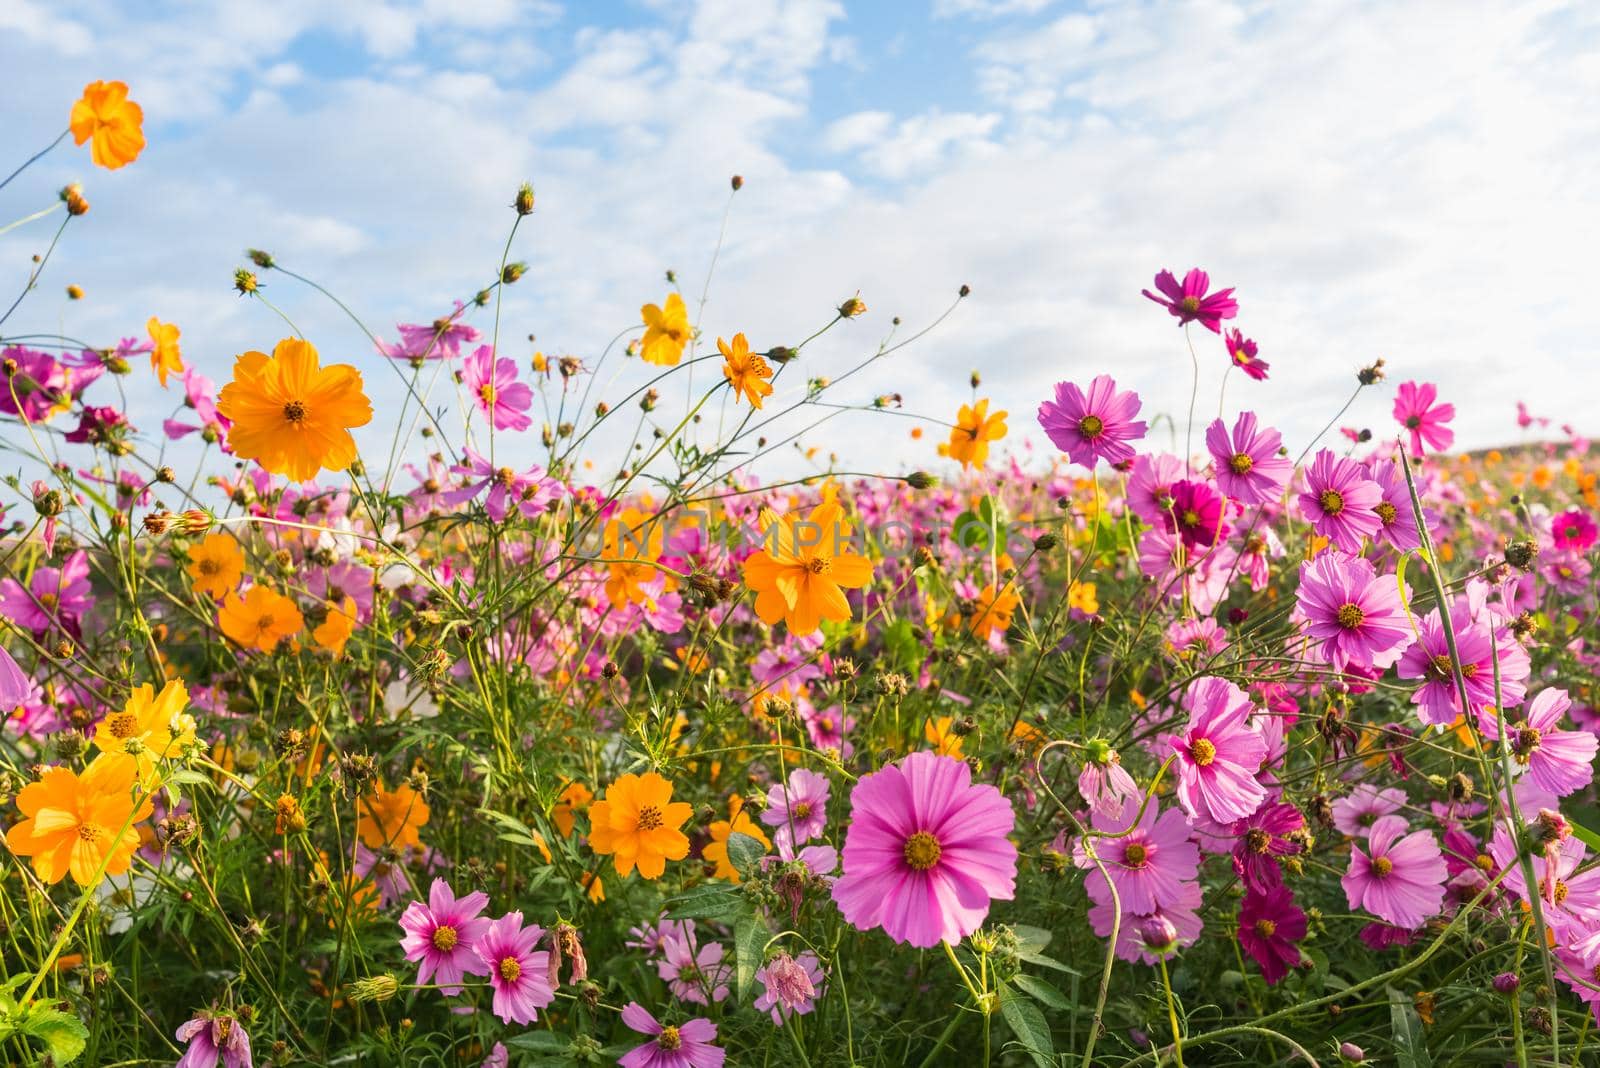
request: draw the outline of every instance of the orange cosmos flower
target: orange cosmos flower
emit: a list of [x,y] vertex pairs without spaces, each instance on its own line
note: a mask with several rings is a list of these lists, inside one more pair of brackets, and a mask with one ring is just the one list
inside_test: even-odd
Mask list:
[[302,339],[284,339],[276,345],[271,357],[255,350],[237,357],[233,380],[223,387],[218,399],[218,411],[233,422],[228,441],[236,456],[257,461],[265,470],[303,482],[313,480],[322,469],[345,470],[357,456],[356,444],[348,429],[366,425],[372,418],[372,407],[362,388],[361,374],[346,363],[322,368],[316,348]]
[[388,848],[398,852],[408,847],[420,850],[421,844],[418,829],[429,821],[430,810],[425,798],[404,781],[392,791],[386,790],[380,782],[375,785],[373,793],[361,799],[358,805],[359,814],[357,832],[364,844],[374,850]]
[[949,442],[940,446],[940,454],[960,461],[964,467],[982,467],[987,460],[990,442],[1002,439],[1008,430],[1005,420],[1008,413],[1004,410],[988,414],[989,399],[981,399],[974,405],[964,405],[959,409],[957,423],[951,430]]
[[80,776],[67,767],[46,768],[38,781],[23,788],[17,796],[17,806],[26,818],[8,830],[5,841],[15,855],[31,857],[34,870],[41,880],[52,885],[69,873],[79,886],[91,886],[104,863],[104,875],[119,876],[127,871],[141,839],[135,825],[152,814],[149,796],[134,800],[135,763],[129,761],[109,762],[103,756],[90,764]]
[[574,828],[576,815],[587,812],[594,795],[586,786],[578,782],[571,782],[564,788],[552,810],[551,817],[560,833],[565,837],[570,837]]
[[346,596],[342,605],[330,606],[325,620],[313,630],[312,636],[319,646],[333,653],[336,657],[342,654],[346,644],[356,628],[356,603],[353,598]]
[[81,145],[92,139],[91,158],[94,164],[109,169],[117,169],[135,160],[146,145],[142,130],[142,108],[127,98],[128,86],[120,81],[95,81],[85,86],[82,97],[73,105],[69,120],[69,128],[76,144]]
[[971,633],[979,640],[985,640],[998,628],[1002,633],[1010,627],[1013,613],[1020,602],[1020,597],[1009,582],[997,594],[992,583],[985,586],[976,599],[970,622]]
[[182,680],[171,680],[157,694],[151,684],[143,684],[134,689],[121,711],[104,717],[97,725],[93,741],[103,755],[99,759],[115,764],[126,763],[134,768],[137,781],[147,790],[157,781],[157,761],[175,756],[194,741],[193,718],[183,715],[188,703],[188,692]]
[[242,598],[236,594],[228,597],[219,608],[218,623],[224,635],[244,647],[270,652],[282,641],[298,633],[304,625],[303,616],[292,600],[261,584],[256,584],[246,591]]
[[763,507],[759,520],[763,534],[762,546],[743,563],[744,583],[757,593],[755,613],[770,626],[783,619],[794,634],[803,635],[816,631],[822,620],[849,621],[852,611],[842,589],[862,588],[872,582],[872,563],[866,558],[845,550],[851,534],[841,507],[829,497],[813,509],[803,524]]
[[964,760],[962,737],[952,730],[953,718],[947,716],[936,719],[929,718],[925,723],[924,734],[926,741],[933,745],[937,754]]
[[604,797],[590,804],[590,846],[597,855],[613,855],[613,863],[618,875],[625,877],[637,866],[641,877],[654,880],[664,873],[666,860],[681,860],[687,856],[689,844],[686,836],[678,829],[691,815],[691,806],[684,802],[671,802],[673,785],[656,772],[648,772],[642,776],[630,773],[622,776],[607,789]]
[[225,533],[210,534],[198,544],[189,549],[190,563],[186,570],[192,579],[196,590],[218,599],[225,597],[235,590],[243,574],[244,557],[235,538]]
[[641,356],[645,362],[663,366],[673,366],[678,363],[691,335],[685,303],[676,292],[667,297],[664,309],[654,304],[647,304],[641,307],[641,316],[646,326],[646,331],[641,344]]
[[742,878],[728,857],[728,841],[732,833],[736,832],[747,835],[761,842],[764,851],[770,850],[772,843],[744,810],[744,799],[736,794],[729,800],[729,820],[713,822],[710,826],[711,842],[702,849],[703,858],[716,864],[714,876],[738,883]]
[[717,345],[725,360],[723,371],[725,377],[732,387],[736,397],[743,395],[755,409],[763,408],[763,399],[772,394],[773,388],[769,382],[774,373],[762,355],[750,353],[746,336],[742,332],[735,335],[730,345],[718,337]]
[[167,385],[168,375],[173,372],[182,373],[185,369],[181,359],[179,340],[181,332],[176,324],[162,324],[157,317],[152,316],[147,322],[147,330],[154,346],[151,353],[151,366],[157,373],[163,389]]

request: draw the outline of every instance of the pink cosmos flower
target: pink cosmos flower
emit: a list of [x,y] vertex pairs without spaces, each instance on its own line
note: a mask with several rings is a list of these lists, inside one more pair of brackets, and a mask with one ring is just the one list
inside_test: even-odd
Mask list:
[[1257,962],[1268,985],[1275,985],[1292,969],[1300,965],[1303,957],[1297,943],[1306,936],[1307,924],[1305,913],[1295,904],[1291,890],[1280,884],[1263,890],[1247,892],[1240,908],[1237,937],[1242,947]]
[[831,891],[847,922],[864,931],[880,926],[892,940],[926,948],[944,941],[956,943],[976,929],[987,916],[992,898],[1011,899],[1014,894],[1017,850],[1008,839],[1016,820],[1011,805],[994,786],[973,784],[971,770],[965,762],[921,750],[860,779],[851,791],[851,820],[843,851],[844,872]]
[[465,452],[468,463],[452,467],[452,472],[466,476],[465,485],[440,495],[442,501],[451,506],[458,505],[474,498],[487,487],[489,491],[484,503],[486,512],[495,523],[501,523],[514,506],[524,517],[533,518],[547,510],[562,494],[562,484],[546,477],[542,468],[535,466],[519,473],[508,466],[494,467],[486,457],[467,446]]
[[199,1011],[195,1017],[181,1025],[174,1034],[178,1041],[188,1043],[186,1051],[173,1068],[214,1068],[220,1062],[226,1068],[253,1068],[252,1052],[248,1034],[234,1015],[207,1009]]
[[1194,320],[1215,333],[1220,333],[1220,320],[1235,318],[1239,305],[1232,297],[1233,287],[1208,294],[1210,276],[1200,268],[1192,268],[1185,276],[1181,285],[1171,271],[1163,270],[1155,276],[1154,283],[1161,296],[1144,289],[1143,295],[1168,309],[1169,313],[1178,319],[1180,327]]
[[[1582,840],[1570,835],[1532,853],[1536,892],[1540,895],[1543,918],[1558,939],[1590,936],[1600,922],[1600,867],[1579,871],[1587,852]],[[1503,826],[1497,826],[1490,842],[1489,853],[1497,868],[1506,871],[1501,885],[1524,902],[1529,901],[1528,890],[1515,845]]]
[[1171,453],[1141,454],[1136,458],[1128,482],[1126,497],[1128,505],[1136,515],[1152,526],[1160,525],[1172,506],[1171,485],[1185,477],[1184,461]]
[[673,995],[682,1001],[706,1005],[728,998],[731,970],[724,961],[725,949],[721,943],[712,940],[701,946],[693,926],[668,935],[661,943],[663,959],[657,962],[658,974],[667,983]]
[[1338,457],[1329,449],[1320,449],[1305,473],[1305,490],[1298,498],[1303,515],[1312,523],[1316,532],[1330,539],[1335,546],[1349,553],[1360,553],[1363,537],[1375,535],[1381,526],[1376,510],[1383,497],[1380,486],[1366,477],[1365,469],[1358,462]]
[[[1178,902],[1148,914],[1138,914],[1122,909],[1115,953],[1119,959],[1155,965],[1159,957],[1169,955],[1173,948],[1194,944],[1203,932],[1204,924],[1199,913],[1204,898],[1199,882],[1180,883]],[[1108,897],[1105,902],[1091,905],[1087,917],[1095,934],[1102,938],[1109,938],[1116,914]],[[1176,940],[1158,951],[1150,945],[1145,931],[1152,921],[1161,929],[1170,923],[1170,930],[1163,930],[1164,935],[1176,934]]]
[[[1508,723],[1503,728],[1517,762],[1527,768],[1527,776],[1538,787],[1560,797],[1576,792],[1589,784],[1593,778],[1593,763],[1600,740],[1588,730],[1564,730],[1559,726],[1571,703],[1568,691],[1550,688],[1540,692],[1530,703],[1524,721]],[[1499,738],[1503,729],[1497,724],[1483,727],[1486,737]],[[1485,718],[1496,718],[1492,710],[1485,713]]]
[[1052,442],[1075,463],[1093,470],[1101,458],[1113,466],[1133,459],[1135,450],[1127,443],[1144,438],[1147,423],[1134,419],[1142,405],[1135,391],[1118,392],[1114,381],[1108,374],[1093,378],[1086,393],[1073,383],[1061,382],[1055,386],[1055,400],[1042,402],[1038,410],[1038,421]]
[[1188,815],[1226,825],[1249,817],[1265,802],[1266,792],[1255,776],[1268,752],[1267,740],[1249,721],[1252,705],[1246,694],[1226,679],[1208,676],[1192,682],[1182,701],[1190,716],[1183,733],[1170,742],[1177,756],[1178,800]]
[[1381,789],[1369,783],[1358,783],[1348,796],[1336,799],[1332,805],[1334,825],[1342,833],[1353,837],[1366,836],[1379,819],[1399,812],[1406,802],[1406,797],[1403,791],[1393,788]]
[[1273,428],[1257,428],[1257,418],[1251,411],[1239,414],[1230,436],[1221,418],[1216,420],[1207,428],[1206,443],[1215,464],[1215,477],[1219,488],[1226,496],[1245,504],[1262,504],[1278,500],[1294,470],[1292,460],[1279,455],[1282,445],[1281,435]]
[[1421,830],[1407,834],[1408,827],[1403,817],[1390,815],[1380,818],[1374,825],[1367,839],[1367,850],[1353,844],[1350,867],[1341,879],[1350,908],[1367,911],[1396,926],[1408,929],[1417,929],[1442,907],[1447,869],[1437,842],[1431,831]]
[[[1122,909],[1129,913],[1148,914],[1162,908],[1178,906],[1182,900],[1181,884],[1197,878],[1200,856],[1198,847],[1190,840],[1190,829],[1182,813],[1173,808],[1162,813],[1153,798],[1139,817],[1142,798],[1129,798],[1117,815],[1091,814],[1095,830],[1116,834],[1134,828],[1127,835],[1095,839],[1095,851],[1108,872]],[[1080,841],[1073,846],[1074,865],[1086,871],[1085,891],[1096,903],[1109,903],[1112,899],[1106,880]]]
[[1236,836],[1233,854],[1233,867],[1243,880],[1247,891],[1262,893],[1281,885],[1283,877],[1277,857],[1300,854],[1304,846],[1288,836],[1306,826],[1304,816],[1294,805],[1278,801],[1265,805],[1250,817],[1233,825],[1229,830]]
[[[1475,715],[1496,702],[1494,659],[1497,653],[1500,661],[1500,703],[1509,709],[1522,703],[1531,666],[1527,652],[1504,627],[1494,633],[1488,620],[1474,621],[1467,601],[1458,598],[1451,606],[1451,617],[1468,700]],[[1427,725],[1451,725],[1463,713],[1448,644],[1437,609],[1418,621],[1416,638],[1397,663],[1397,674],[1404,679],[1420,679],[1424,682],[1412,696],[1420,720]]]
[[[1396,459],[1374,462],[1370,471],[1372,478],[1380,488],[1381,498],[1374,509],[1379,521],[1377,536],[1404,553],[1420,547],[1421,541],[1405,475]],[[1438,516],[1433,510],[1423,507],[1423,518],[1430,530],[1438,526]]]
[[1542,563],[1540,573],[1559,594],[1568,597],[1580,597],[1588,591],[1592,568],[1586,558],[1574,552],[1553,554]]
[[465,304],[457,300],[455,310],[451,315],[428,324],[398,324],[402,344],[392,347],[380,346],[380,350],[390,357],[419,359],[452,359],[459,356],[461,344],[477,342],[482,336],[477,329],[458,321],[465,310]]
[[798,706],[812,745],[819,750],[836,752],[843,759],[849,759],[853,753],[853,745],[845,738],[855,725],[855,717],[845,715],[842,705],[834,705],[818,710],[807,701]]
[[618,1062],[620,1068],[722,1068],[727,1054],[724,1050],[711,1044],[717,1036],[717,1026],[704,1018],[696,1018],[675,1026],[663,1026],[646,1010],[636,1002],[630,1002],[622,1011],[621,1020],[634,1031],[651,1037],[651,1041],[637,1047],[620,1058]]
[[756,972],[756,978],[763,984],[763,993],[753,1002],[757,1011],[769,1011],[775,1025],[781,1027],[786,1017],[792,1014],[804,1015],[813,1011],[815,999],[823,994],[824,974],[816,954],[806,949],[797,958],[783,952]]
[[93,605],[88,558],[84,550],[78,550],[67,559],[61,568],[42,567],[35,570],[26,588],[12,578],[0,579],[0,612],[15,623],[40,635],[55,625],[76,634],[79,620]]
[[533,403],[533,393],[527,384],[517,381],[517,364],[510,358],[496,359],[492,349],[485,345],[478,348],[463,361],[462,381],[472,395],[477,408],[488,417],[496,430],[522,431],[531,426],[531,419],[526,413]]
[[1437,388],[1431,383],[1419,384],[1409,381],[1399,385],[1393,409],[1393,415],[1409,433],[1412,454],[1420,456],[1429,448],[1437,452],[1448,449],[1454,439],[1454,432],[1444,425],[1455,416],[1454,404],[1436,404]]
[[774,784],[768,791],[768,804],[761,814],[761,822],[775,829],[774,838],[788,841],[792,844],[803,843],[822,834],[826,825],[826,807],[830,794],[830,784],[824,775],[798,767],[785,783]]
[[1225,531],[1223,520],[1226,502],[1224,497],[1208,483],[1185,479],[1174,483],[1171,488],[1172,505],[1169,511],[1163,514],[1163,526],[1176,531],[1186,545],[1193,547],[1209,547],[1215,545]]
[[1385,669],[1399,659],[1413,636],[1396,579],[1392,576],[1378,576],[1369,560],[1330,549],[1301,565],[1297,605],[1306,618],[1306,634],[1322,642],[1322,648],[1330,663],[1342,670],[1349,665]]
[[492,1011],[502,1022],[528,1024],[538,1019],[537,1010],[551,1004],[555,995],[549,981],[549,952],[533,950],[545,932],[537,925],[523,926],[523,913],[513,911],[490,923],[475,946],[475,951],[488,975],[493,988]]
[[407,960],[419,963],[417,983],[421,985],[435,982],[446,996],[460,994],[463,974],[488,975],[490,966],[476,953],[477,945],[489,928],[490,920],[480,915],[489,902],[486,893],[476,891],[458,900],[446,880],[435,878],[430,887],[428,904],[413,900],[398,921],[405,932],[400,943]]
[[14,361],[17,368],[5,389],[0,387],[0,412],[21,416],[26,422],[35,423],[47,420],[57,412],[66,410],[70,402],[71,377],[69,369],[44,352],[17,346],[10,346],[0,351],[0,362]]
[[1235,328],[1225,332],[1225,342],[1232,364],[1242,369],[1245,374],[1255,380],[1266,380],[1270,364],[1257,358],[1258,348],[1253,340],[1245,338],[1239,329]]
[[1089,755],[1082,768],[1078,780],[1078,791],[1094,813],[1113,816],[1121,812],[1126,801],[1139,795],[1139,789],[1133,777],[1122,767],[1120,755],[1101,739],[1089,744]]
[[1553,520],[1551,531],[1556,548],[1581,553],[1587,552],[1600,538],[1600,527],[1584,510],[1572,509],[1558,516]]

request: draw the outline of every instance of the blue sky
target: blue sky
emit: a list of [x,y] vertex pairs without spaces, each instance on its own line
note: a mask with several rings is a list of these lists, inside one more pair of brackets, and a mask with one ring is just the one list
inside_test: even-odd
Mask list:
[[[1394,379],[1437,380],[1467,446],[1515,441],[1514,402],[1593,431],[1600,376],[1585,290],[1600,209],[1599,14],[1583,3],[1053,3],[1048,0],[738,0],[580,4],[520,0],[120,5],[12,0],[0,7],[0,54],[14,89],[0,97],[6,152],[18,160],[53,137],[85,81],[121,77],[146,108],[150,149],[132,168],[97,172],[69,146],[0,195],[6,220],[43,206],[62,183],[83,178],[95,209],[70,234],[18,324],[114,343],[154,314],[183,326],[185,358],[221,381],[239,350],[270,347],[284,326],[228,289],[245,246],[260,246],[333,287],[387,338],[397,320],[429,321],[493,276],[518,182],[534,182],[540,208],[515,249],[533,268],[504,306],[501,352],[524,362],[534,348],[591,357],[678,273],[687,294],[698,297],[734,172],[745,176],[702,324],[709,338],[744,330],[759,349],[805,336],[857,289],[873,310],[816,345],[807,373],[835,374],[874,348],[896,314],[911,328],[936,316],[963,282],[975,295],[941,330],[854,380],[850,402],[897,390],[909,409],[949,419],[981,367],[985,392],[1012,412],[1013,442],[1040,441],[1032,413],[1054,382],[1108,372],[1146,394],[1148,414],[1187,406],[1190,356],[1162,313],[1138,295],[1157,269],[1203,266],[1242,300],[1240,323],[1274,367],[1269,383],[1230,381],[1225,409],[1254,408],[1294,446],[1307,440],[1345,400],[1356,367],[1384,357]],[[357,363],[384,410],[400,395],[354,328],[318,297],[268,275],[268,293],[331,359]],[[906,421],[847,416],[814,442],[895,470],[937,464],[930,439],[911,441]],[[1225,356],[1214,336],[1198,332],[1203,423],[1216,414]],[[135,424],[153,433],[176,399],[141,377],[128,384]],[[0,268],[20,280],[42,230],[0,236]],[[1345,421],[1385,430],[1391,394],[1372,390]],[[645,377],[636,364],[600,384],[620,394]],[[88,290],[81,303],[60,296],[67,281]]]

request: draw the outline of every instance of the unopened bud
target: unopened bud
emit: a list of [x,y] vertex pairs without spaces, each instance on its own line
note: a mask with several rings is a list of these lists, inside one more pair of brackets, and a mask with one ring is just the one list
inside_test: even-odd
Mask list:
[[534,190],[531,184],[525,182],[519,188],[516,194],[513,205],[518,215],[525,216],[533,213],[535,202]]

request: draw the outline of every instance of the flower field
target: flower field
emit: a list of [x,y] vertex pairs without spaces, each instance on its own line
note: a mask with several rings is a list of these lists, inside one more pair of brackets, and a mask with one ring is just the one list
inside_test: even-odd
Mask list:
[[[1244,333],[1250,306],[1199,269],[1126,284],[1180,375],[1226,365],[1230,388],[1167,419],[1118,368],[1071,355],[1035,413],[997,410],[977,372],[958,412],[912,413],[897,395],[862,396],[851,377],[880,361],[908,358],[933,323],[874,327],[869,295],[828,294],[810,337],[769,338],[757,323],[711,326],[671,274],[660,292],[615,296],[623,329],[603,352],[555,356],[510,342],[533,325],[501,321],[502,294],[531,276],[513,251],[539,220],[532,186],[509,191],[505,244],[450,305],[384,331],[338,301],[336,280],[298,274],[291,248],[246,251],[232,283],[260,330],[217,383],[198,371],[179,324],[152,317],[119,341],[57,334],[28,304],[91,203],[76,184],[50,209],[12,223],[52,227],[0,327],[5,536],[0,549],[0,1061],[7,1064],[717,1067],[722,1065],[1572,1065],[1600,1063],[1600,819],[1595,792],[1598,456],[1581,433],[1517,408],[1503,450],[1453,453],[1456,383],[1411,381],[1399,359],[1355,365],[1319,436],[1294,441],[1249,400],[1255,381],[1294,372]],[[145,149],[142,112],[121,82],[94,82],[73,106],[57,152],[80,151],[108,184]],[[925,470],[874,474],[865,444],[790,478],[798,434],[842,414],[919,438]],[[290,289],[324,295],[371,343],[351,353],[303,336],[271,298]],[[166,411],[128,405],[122,384],[141,375],[166,391]],[[824,365],[811,343],[846,332],[864,355]],[[1344,425],[1352,403],[1379,393],[1386,419],[1368,430]],[[1053,445],[1047,457],[1011,452],[1023,422]],[[32,177],[26,163],[0,185],[9,212]]]

